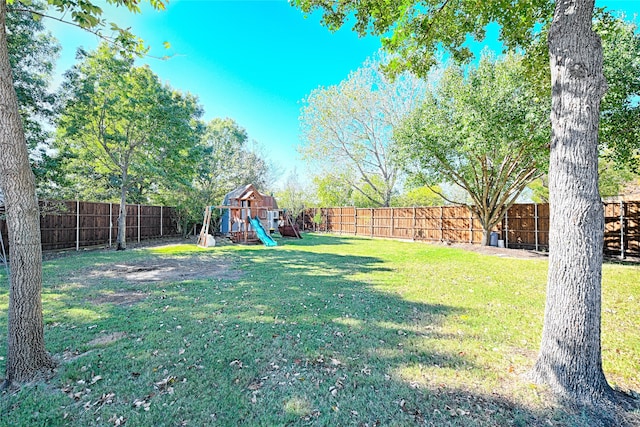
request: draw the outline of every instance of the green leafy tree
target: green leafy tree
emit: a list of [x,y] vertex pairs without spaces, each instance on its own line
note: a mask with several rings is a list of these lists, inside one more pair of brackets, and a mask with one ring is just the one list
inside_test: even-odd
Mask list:
[[638,179],[639,175],[625,168],[620,168],[618,164],[611,160],[601,160],[599,163],[599,192],[603,198],[619,196],[624,190],[626,185],[631,183]]
[[[640,106],[637,102],[640,92],[640,38],[635,24],[613,16],[604,9],[596,9],[593,29],[601,36],[603,49],[603,72],[607,82],[608,88],[602,102],[600,118],[600,135],[599,188],[600,194],[604,197],[617,195],[628,181],[634,179],[634,173],[640,172],[640,123],[637,119],[640,115]],[[549,199],[548,179],[544,177],[531,183],[530,187],[533,192],[533,200],[538,203],[548,203]],[[542,80],[549,78],[549,69],[541,68],[546,65],[547,57],[544,64],[538,64],[537,72]],[[541,48],[545,49],[546,45],[541,42]]]
[[[376,195],[377,189],[381,188],[384,185],[382,179],[378,176],[372,176],[369,180],[369,182],[361,181],[354,181],[359,189],[359,191],[354,191],[352,195],[352,205],[358,208],[374,208],[382,206],[376,201]],[[396,193],[395,191],[389,194],[389,202],[383,206],[390,206]]]
[[334,207],[349,206],[353,205],[353,189],[348,183],[350,180],[338,175],[323,174],[321,175],[317,175],[312,178],[312,183],[315,191],[318,207]]
[[[639,175],[624,167],[612,160],[605,158],[601,158],[599,162],[598,171],[599,180],[598,181],[599,193],[604,198],[624,195],[625,188],[638,179]],[[532,200],[536,203],[549,203],[549,190],[546,176],[542,177],[532,182],[528,187],[532,192]]]
[[418,187],[409,189],[394,198],[392,205],[398,207],[438,206],[441,206],[445,204],[445,199],[441,196],[442,192],[441,188],[438,186],[420,186]]
[[[400,153],[413,180],[429,185],[445,182],[453,183],[463,188],[472,201],[468,206],[483,226],[482,244],[489,245],[489,234],[530,182],[543,173],[548,157],[547,145],[550,136],[548,99],[538,99],[535,95],[535,87],[527,83],[521,56],[510,54],[499,60],[484,55],[477,68],[464,68],[452,65],[445,70],[441,78],[424,102],[397,133]],[[461,203],[438,192],[447,201]]]
[[275,193],[275,195],[279,208],[287,210],[293,220],[295,220],[305,209],[313,204],[309,193],[304,185],[300,181],[297,170],[295,169],[289,173],[281,189]]
[[603,374],[601,352],[601,291],[603,236],[603,211],[597,186],[598,140],[600,102],[606,90],[602,61],[602,47],[600,38],[593,30],[594,0],[578,0],[564,1],[536,0],[509,2],[500,0],[468,1],[412,0],[400,2],[373,0],[367,2],[308,0],[294,0],[292,4],[307,12],[322,10],[324,24],[331,29],[337,29],[353,16],[354,30],[363,35],[369,32],[382,36],[384,48],[399,55],[388,67],[389,72],[397,73],[407,68],[424,76],[434,63],[436,48],[443,47],[458,61],[471,58],[471,51],[466,43],[469,36],[478,41],[484,40],[486,24],[494,22],[500,26],[500,38],[508,48],[528,49],[537,37],[545,37],[548,42],[552,101],[549,179],[551,209],[550,228],[550,263],[543,333],[539,355],[531,375],[534,381],[547,384],[554,393],[575,402],[601,406],[617,399]]
[[595,30],[601,35],[603,48],[603,70],[608,86],[607,92],[602,100],[600,132],[601,156],[605,158],[609,163],[614,162],[616,169],[626,169],[636,173],[640,172],[640,109],[638,101],[640,94],[640,36],[636,25],[602,12],[595,22]]
[[336,168],[349,172],[340,175],[362,198],[367,200],[366,204],[373,206],[389,206],[399,175],[399,169],[392,156],[393,130],[418,102],[425,87],[424,82],[408,74],[401,75],[392,82],[380,71],[380,61],[368,60],[363,66],[338,85],[314,90],[306,99],[301,116],[301,124],[303,145],[299,149],[304,159],[329,175]]
[[117,250],[126,249],[126,205],[129,193],[133,190],[138,202],[144,200],[144,193],[160,183],[172,184],[176,180],[188,180],[193,169],[193,149],[199,143],[198,122],[201,111],[195,98],[180,94],[161,84],[157,76],[147,67],[134,67],[132,58],[122,57],[110,46],[103,44],[93,53],[81,53],[81,60],[66,76],[63,90],[68,94],[58,122],[58,143],[62,153],[70,154],[66,167],[76,184],[72,190],[78,194],[101,187],[108,192],[110,188],[117,188],[120,204],[118,224]]
[[[49,85],[60,47],[50,32],[46,31],[40,16],[22,11],[19,4],[14,3],[7,6],[7,30],[11,35],[8,41],[8,50],[23,127],[29,150],[32,169],[35,174],[39,193],[47,195],[51,177],[55,174],[55,162],[47,155],[51,137],[46,125],[52,125],[54,114],[55,94],[49,90]],[[30,7],[40,12],[46,11],[46,3],[33,2]]]
[[[42,256],[39,212],[34,175],[30,167],[28,147],[15,88],[8,48],[10,36],[7,30],[7,1],[0,1],[0,189],[3,193],[9,237],[11,268],[9,295],[6,374],[4,385],[31,381],[41,373],[51,369],[55,364],[45,348],[41,295],[42,285]],[[48,4],[54,4],[57,11],[62,14],[68,12],[75,24],[99,34],[105,23],[101,18],[102,10],[90,1],[78,2],[67,0],[49,0]],[[139,47],[140,43],[130,32],[114,24],[110,26],[117,32],[116,41],[123,49]],[[112,5],[126,6],[130,11],[139,11],[139,2],[131,0],[111,0]],[[36,9],[30,9],[30,2],[12,2],[17,5],[16,10],[43,15]],[[164,8],[161,0],[150,0],[155,8]]]
[[246,130],[232,119],[228,118],[223,119],[217,118],[209,122],[205,136],[205,144],[209,149],[208,159],[210,166],[204,166],[204,170],[208,171],[209,185],[211,189],[217,188],[219,192],[218,198],[237,187],[244,185],[252,184],[258,188],[264,189],[269,185],[271,166],[256,144],[252,145]]
[[532,194],[531,198],[534,203],[548,203],[549,201],[548,180],[546,176],[541,177],[536,179],[530,183],[528,187],[532,190]]
[[203,150],[201,145],[205,127],[201,119],[203,111],[196,96],[186,93],[182,93],[165,86],[160,93],[157,106],[160,110],[160,116],[165,118],[156,130],[160,137],[150,148],[146,147],[147,154],[146,161],[132,164],[132,187],[130,191],[130,201],[134,203],[156,203],[164,201],[159,195],[179,192],[181,188],[190,185],[197,174],[200,160]]
[[[55,99],[54,94],[48,90],[56,60],[61,47],[50,33],[46,31],[42,20],[31,14],[20,11],[18,4],[9,4],[8,9],[6,26],[11,35],[8,41],[9,56],[24,129],[28,145],[32,152],[37,148],[42,149],[49,136],[42,124],[52,121]],[[46,9],[46,5],[40,2],[34,2],[30,7],[42,12]]]
[[249,137],[245,129],[232,119],[228,118],[215,118],[210,121],[205,128],[198,146],[198,153],[192,156],[197,162],[194,173],[189,180],[172,189],[168,188],[162,191],[159,199],[165,203],[176,207],[183,232],[188,233],[191,224],[202,223],[204,206],[221,205],[224,195],[236,188],[250,184],[262,189],[267,188],[272,171],[271,166],[264,156],[250,146]]

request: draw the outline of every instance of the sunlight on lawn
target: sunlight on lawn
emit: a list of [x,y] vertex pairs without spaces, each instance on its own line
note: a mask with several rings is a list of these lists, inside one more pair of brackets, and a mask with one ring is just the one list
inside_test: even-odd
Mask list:
[[[15,426],[28,421],[40,425],[107,425],[122,415],[130,425],[149,426],[173,424],[189,413],[190,425],[396,425],[412,425],[421,418],[439,425],[516,425],[539,424],[589,426],[588,420],[553,408],[542,390],[529,385],[522,376],[534,363],[541,333],[547,265],[545,260],[518,260],[475,254],[448,247],[392,241],[308,235],[302,240],[283,240],[279,249],[230,245],[204,249],[188,244],[121,252],[96,252],[97,267],[88,253],[47,262],[48,275],[43,295],[47,348],[63,361],[48,388],[29,391],[34,399],[5,395],[0,402],[3,421]],[[640,354],[637,301],[640,290],[638,266],[605,265],[603,283],[603,361],[608,380],[625,390],[638,390],[637,361]],[[125,266],[127,271],[158,269],[169,264],[174,268],[169,279],[150,281],[123,274],[104,275]],[[7,294],[0,294],[0,311],[6,310]],[[6,330],[6,316],[0,318],[0,330]],[[6,353],[5,342],[0,341],[0,354]]]

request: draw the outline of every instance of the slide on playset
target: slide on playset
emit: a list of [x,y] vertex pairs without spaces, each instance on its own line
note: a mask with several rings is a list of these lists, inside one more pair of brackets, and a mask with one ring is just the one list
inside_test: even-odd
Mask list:
[[255,231],[258,238],[262,241],[265,246],[277,246],[277,242],[273,240],[265,230],[262,225],[258,217],[250,218],[250,223],[252,227]]

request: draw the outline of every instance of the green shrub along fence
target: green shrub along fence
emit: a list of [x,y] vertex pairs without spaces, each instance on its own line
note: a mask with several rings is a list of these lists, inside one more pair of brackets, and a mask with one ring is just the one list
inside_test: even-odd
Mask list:
[[[442,242],[479,244],[482,237],[482,228],[480,223],[466,206],[441,206],[436,207],[386,208],[360,208],[348,207],[307,209],[300,220],[305,230],[364,236]],[[525,249],[547,251],[549,247],[549,204],[516,204],[509,209],[496,229],[507,248]],[[640,256],[640,201],[628,202],[604,203],[605,224],[604,251],[606,255],[623,257],[631,256],[636,257]]]
[[[104,203],[73,201],[41,201],[41,237],[43,250],[50,250],[115,245],[118,229],[119,203]],[[138,205],[127,205],[127,216],[126,237],[128,242],[137,242],[149,239],[179,235],[177,225],[175,209],[170,207]],[[7,252],[9,247],[6,222],[4,218],[4,207],[0,207],[0,229]]]

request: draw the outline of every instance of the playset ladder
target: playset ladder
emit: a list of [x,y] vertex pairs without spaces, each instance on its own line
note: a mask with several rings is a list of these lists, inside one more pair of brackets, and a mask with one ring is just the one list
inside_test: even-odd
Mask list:
[[212,211],[213,207],[211,206],[206,206],[204,214],[203,226],[200,233],[197,243],[197,245],[203,247],[207,247],[208,242],[207,241],[209,234],[209,229]]

